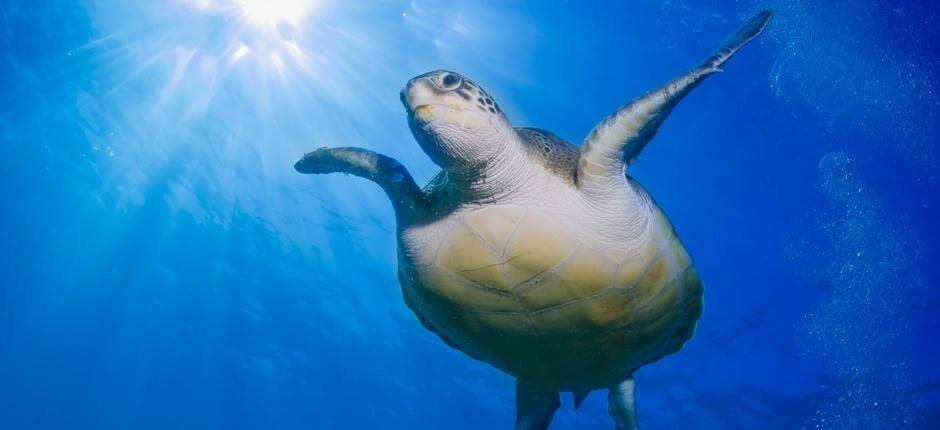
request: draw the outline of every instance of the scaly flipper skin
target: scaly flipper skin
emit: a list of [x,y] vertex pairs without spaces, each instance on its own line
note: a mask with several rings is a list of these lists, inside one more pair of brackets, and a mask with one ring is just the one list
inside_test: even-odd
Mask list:
[[560,408],[560,398],[559,393],[543,390],[534,385],[521,380],[516,380],[516,403],[517,415],[515,427],[516,430],[546,430],[548,427],[555,413]]
[[607,118],[595,127],[584,141],[578,166],[577,178],[578,186],[588,194],[601,194],[623,182],[624,171],[627,164],[631,164],[656,133],[673,108],[689,93],[707,77],[720,71],[721,64],[728,60],[742,47],[762,32],[772,18],[772,11],[763,11],[753,17],[701,65],[684,75],[651,92],[632,101]]
[[615,430],[636,430],[638,426],[638,422],[635,401],[635,383],[632,377],[615,386],[610,388],[608,396],[608,411],[615,424]]
[[427,207],[425,196],[405,167],[393,158],[364,149],[352,147],[340,147],[338,148],[321,148],[307,154],[295,164],[295,170],[301,173],[310,174],[347,173],[373,181],[383,189],[391,200],[400,224],[407,224],[409,220],[416,216]]

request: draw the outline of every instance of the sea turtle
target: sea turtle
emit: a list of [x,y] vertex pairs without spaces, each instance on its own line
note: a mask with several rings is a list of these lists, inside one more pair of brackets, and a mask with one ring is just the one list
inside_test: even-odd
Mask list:
[[294,167],[302,173],[347,173],[375,181],[390,197],[396,214],[400,282],[404,299],[423,325],[449,345],[516,377],[516,429],[546,429],[560,404],[559,392],[574,392],[576,407],[592,390],[609,389],[609,411],[618,429],[636,429],[633,372],[679,349],[691,337],[702,310],[702,283],[672,225],[646,191],[624,171],[639,154],[678,102],[769,24],[770,11],[758,13],[699,67],[620,108],[591,131],[580,149],[546,130],[514,127],[492,98],[478,84],[452,71],[435,71],[412,78],[401,92],[412,133],[422,148],[442,169],[422,190],[397,160],[360,148],[322,148],[305,155]]

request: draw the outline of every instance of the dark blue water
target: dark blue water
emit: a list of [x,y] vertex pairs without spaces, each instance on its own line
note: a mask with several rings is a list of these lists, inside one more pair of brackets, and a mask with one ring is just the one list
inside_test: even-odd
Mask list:
[[[363,146],[401,159],[423,183],[437,170],[410,136],[397,93],[408,78],[440,67],[460,71],[486,87],[517,125],[538,125],[576,142],[616,107],[696,65],[749,15],[767,6],[777,13],[769,29],[680,105],[631,171],[669,213],[706,283],[706,309],[695,338],[680,352],[641,370],[637,376],[641,428],[880,429],[940,428],[940,268],[938,113],[940,109],[940,4],[919,1],[615,2],[366,2],[282,0],[257,7],[257,0],[56,1],[3,0],[0,4],[0,423],[2,429],[457,429],[511,428],[514,412],[512,379],[446,346],[423,329],[401,300],[395,273],[394,220],[390,204],[374,184],[347,176],[299,176],[291,166],[301,154],[320,146]],[[566,397],[552,429],[608,428],[605,395],[595,392],[576,413]]]

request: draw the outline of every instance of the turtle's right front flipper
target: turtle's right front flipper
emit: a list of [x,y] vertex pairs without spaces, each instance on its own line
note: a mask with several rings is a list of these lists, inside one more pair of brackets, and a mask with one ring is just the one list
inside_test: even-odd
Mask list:
[[576,177],[579,187],[590,194],[607,195],[605,190],[622,183],[626,165],[632,163],[656,133],[663,122],[677,104],[707,77],[721,70],[720,66],[745,45],[759,35],[768,24],[773,12],[763,11],[752,17],[711,56],[703,63],[686,74],[632,101],[604,120],[593,129],[585,140],[581,151]]
[[303,156],[294,166],[298,172],[308,174],[346,173],[368,179],[376,183],[386,192],[394,207],[400,223],[413,216],[426,207],[426,199],[424,194],[405,167],[395,159],[366,149],[351,147],[341,147],[337,148],[320,148]]

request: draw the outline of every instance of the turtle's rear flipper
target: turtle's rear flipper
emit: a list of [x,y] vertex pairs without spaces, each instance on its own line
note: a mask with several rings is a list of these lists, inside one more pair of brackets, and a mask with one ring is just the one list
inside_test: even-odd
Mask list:
[[637,430],[637,416],[635,402],[635,383],[632,377],[617,385],[610,388],[608,396],[608,410],[609,414],[615,423],[616,430]]
[[759,35],[768,24],[773,12],[765,10],[752,17],[734,34],[721,45],[717,51],[698,67],[661,87],[635,99],[601,122],[590,132],[582,147],[576,177],[579,187],[589,193],[603,193],[613,184],[622,184],[625,165],[632,163],[646,145],[654,136],[665,119],[671,111],[687,94],[707,77],[719,71],[719,67],[745,45]]
[[556,392],[545,391],[533,385],[521,380],[516,380],[516,402],[517,414],[515,430],[546,430],[548,427],[555,413],[560,407],[560,395]]
[[573,393],[573,410],[577,411],[579,409],[583,402],[590,393],[590,391],[578,391]]
[[337,148],[320,148],[303,156],[293,167],[299,172],[309,174],[346,173],[368,179],[378,184],[386,193],[392,202],[400,221],[404,218],[413,216],[424,207],[425,198],[423,193],[405,167],[395,159],[366,149],[351,147],[339,147]]

